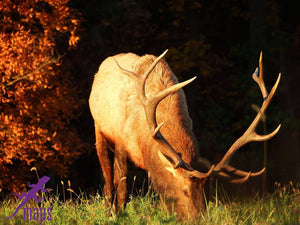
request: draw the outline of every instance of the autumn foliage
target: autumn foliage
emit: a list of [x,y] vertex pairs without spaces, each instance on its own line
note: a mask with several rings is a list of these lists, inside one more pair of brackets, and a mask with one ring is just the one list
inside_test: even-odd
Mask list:
[[76,34],[80,23],[78,15],[67,6],[68,0],[46,0],[42,1],[34,0],[2,0],[0,6],[0,81],[0,121],[0,189],[7,189],[16,192],[25,184],[30,173],[30,168],[35,167],[39,170],[50,169],[60,175],[64,175],[69,164],[78,154],[80,146],[75,132],[70,125],[70,121],[74,120],[78,103],[74,96],[75,91],[72,89],[68,73],[62,73],[60,69],[63,62],[63,55],[78,42],[79,38]]

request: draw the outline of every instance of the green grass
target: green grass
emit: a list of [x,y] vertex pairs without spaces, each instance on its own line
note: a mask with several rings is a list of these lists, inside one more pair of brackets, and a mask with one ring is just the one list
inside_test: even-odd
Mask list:
[[[100,224],[180,224],[175,215],[170,213],[163,213],[159,199],[154,194],[143,197],[135,197],[131,199],[127,205],[125,210],[117,215],[111,216],[107,216],[107,210],[104,205],[105,201],[100,195],[86,197],[83,193],[77,196],[73,194],[73,199],[65,202],[60,201],[57,195],[55,197],[49,196],[39,205],[33,201],[28,204],[27,207],[37,207],[52,208],[52,221],[43,221],[43,224],[92,224],[90,225]],[[246,224],[265,225],[278,224],[282,225],[287,224],[296,225],[300,225],[300,190],[291,184],[281,188],[278,184],[275,192],[262,198],[256,197],[245,200],[229,200],[223,201],[219,199],[218,195],[215,196],[215,200],[207,202],[207,210],[201,214],[199,221],[188,222],[181,222],[181,224],[199,224],[212,225],[221,224],[225,225],[238,224]],[[11,200],[5,200],[0,205],[0,218],[11,216],[19,203]],[[23,211],[20,211],[16,216],[8,220],[0,219],[0,224],[40,224],[34,221],[28,222],[23,220]]]

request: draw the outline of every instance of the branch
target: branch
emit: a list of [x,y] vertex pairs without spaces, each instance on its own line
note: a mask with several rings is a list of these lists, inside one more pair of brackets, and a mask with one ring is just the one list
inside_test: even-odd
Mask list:
[[10,86],[21,80],[27,79],[28,77],[37,72],[41,70],[45,67],[49,65],[54,63],[58,63],[63,56],[59,56],[56,58],[52,58],[43,63],[37,68],[33,71],[23,76],[19,76],[14,78],[15,79],[11,81],[4,85],[6,86]]

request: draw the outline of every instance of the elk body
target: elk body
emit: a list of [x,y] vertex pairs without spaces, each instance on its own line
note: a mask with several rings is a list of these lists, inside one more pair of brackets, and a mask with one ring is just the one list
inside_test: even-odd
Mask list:
[[[268,95],[263,82],[261,56],[259,75],[258,70],[254,73],[253,77],[260,87],[265,100],[260,111],[248,129],[231,147],[217,166],[212,166],[209,162],[200,158],[196,139],[192,130],[192,121],[189,115],[185,96],[181,88],[195,79],[195,77],[180,84],[166,62],[162,59],[166,52],[158,57],[151,55],[138,56],[132,53],[122,54],[107,58],[101,65],[95,76],[89,101],[91,111],[95,124],[96,146],[97,152],[105,180],[104,193],[108,202],[122,208],[127,200],[127,187],[126,183],[127,169],[127,159],[131,160],[135,165],[147,171],[150,176],[155,191],[160,194],[161,200],[166,203],[168,209],[176,211],[180,218],[193,219],[200,215],[200,211],[204,208],[203,189],[208,176],[218,176],[226,178],[233,182],[244,182],[251,176],[256,176],[262,174],[264,169],[256,173],[245,172],[234,168],[228,165],[229,160],[239,147],[249,142],[266,140],[274,136],[278,131],[280,126],[270,134],[262,136],[255,133],[255,129],[276,90],[280,77]],[[208,169],[202,172],[197,169],[204,166]]]

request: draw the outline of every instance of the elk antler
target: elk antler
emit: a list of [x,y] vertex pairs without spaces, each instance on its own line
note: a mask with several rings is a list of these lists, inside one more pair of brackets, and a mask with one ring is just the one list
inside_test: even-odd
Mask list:
[[172,86],[160,92],[156,95],[154,97],[148,98],[145,93],[145,82],[149,75],[164,56],[168,50],[167,50],[158,57],[155,60],[145,72],[142,76],[140,76],[133,72],[125,69],[121,67],[115,59],[114,59],[116,63],[120,70],[134,80],[136,88],[137,95],[144,108],[147,120],[148,125],[153,137],[160,143],[165,146],[161,149],[163,154],[169,157],[174,163],[174,167],[177,168],[181,166],[185,167],[189,170],[193,170],[189,165],[185,163],[163,136],[159,131],[162,126],[164,122],[157,125],[156,116],[156,109],[159,102],[172,93],[175,92],[184,86],[188,84],[193,81],[196,77],[190,79],[184,82],[179,83]]
[[164,57],[168,50],[167,50],[158,57],[155,60],[145,72],[144,74],[140,76],[133,72],[125,69],[121,67],[115,59],[114,60],[121,71],[127,75],[135,81],[137,95],[139,99],[143,106],[145,112],[148,125],[154,139],[158,142],[164,147],[160,149],[162,153],[173,161],[175,169],[181,167],[188,170],[190,176],[196,176],[194,177],[204,178],[210,175],[213,169],[213,166],[208,173],[202,173],[193,169],[192,167],[182,160],[182,159],[176,152],[173,148],[163,136],[160,131],[160,129],[164,122],[157,125],[156,114],[156,109],[160,101],[162,101],[164,98],[180,89],[193,81],[197,77],[194,77],[188,80],[174,85],[160,92],[154,96],[150,98],[146,96],[145,91],[145,83],[149,75],[160,61]]
[[[255,130],[271,100],[278,86],[281,76],[280,72],[276,82],[272,88],[269,94],[267,93],[263,79],[262,53],[261,51],[259,61],[259,69],[257,68],[253,74],[254,81],[258,84],[263,96],[264,100],[262,105],[258,113],[251,124],[242,136],[236,140],[219,163],[215,167],[213,173],[221,177],[229,179],[233,183],[240,183],[245,182],[248,178],[253,176],[257,176],[261,174],[265,171],[265,167],[260,171],[256,173],[246,172],[235,168],[228,165],[228,163],[231,158],[236,152],[240,147],[250,142],[257,141],[265,141],[271,138],[276,135],[279,130],[281,126],[280,124],[273,132],[266,135],[261,135],[257,134]],[[243,178],[232,178],[235,176],[241,177]],[[259,70],[259,76],[257,75]]]

